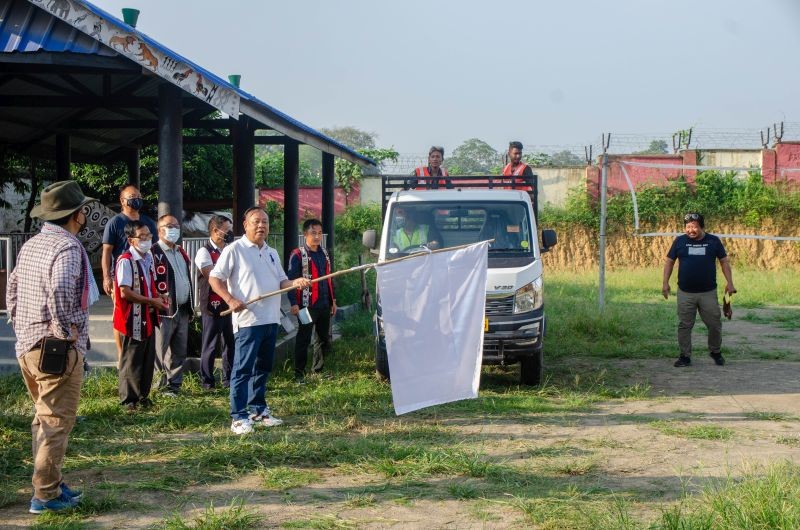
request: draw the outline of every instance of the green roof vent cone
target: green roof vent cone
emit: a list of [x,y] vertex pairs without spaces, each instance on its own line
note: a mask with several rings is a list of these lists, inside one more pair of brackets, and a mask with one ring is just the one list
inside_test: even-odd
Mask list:
[[241,75],[239,74],[230,74],[232,75],[228,75],[229,83],[238,88],[240,87]]
[[137,23],[140,12],[138,9],[132,8],[122,8],[122,13],[124,22],[135,29]]

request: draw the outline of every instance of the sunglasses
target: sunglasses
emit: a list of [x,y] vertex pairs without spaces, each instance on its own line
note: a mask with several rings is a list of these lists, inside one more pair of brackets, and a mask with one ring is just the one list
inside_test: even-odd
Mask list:
[[689,213],[684,216],[684,220],[685,222],[696,221],[700,220],[701,216],[700,214],[696,213]]

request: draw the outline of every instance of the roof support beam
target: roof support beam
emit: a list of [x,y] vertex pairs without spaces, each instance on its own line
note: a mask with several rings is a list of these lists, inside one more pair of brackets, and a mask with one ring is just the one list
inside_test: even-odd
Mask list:
[[335,180],[335,163],[333,154],[322,152],[322,165],[321,169],[322,177],[322,215],[323,233],[327,234],[327,248],[331,265],[331,270],[334,270],[334,226],[335,204],[334,198]]
[[127,168],[128,178],[128,183],[132,184],[139,188],[141,187],[140,153],[138,148],[128,149],[127,155],[125,160]]
[[16,79],[20,80],[28,84],[46,89],[54,92],[59,95],[66,96],[72,95],[74,96],[81,95],[80,92],[76,92],[76,91],[67,87],[53,83],[39,77],[36,77],[32,75],[23,74],[16,76]]
[[70,180],[71,149],[70,148],[70,137],[65,134],[58,134],[56,137],[56,149],[55,156],[56,168],[55,166],[56,180],[59,181]]
[[288,269],[288,264],[290,256],[292,250],[297,247],[299,196],[299,143],[292,141],[286,144],[284,148],[284,231],[283,254],[283,264],[284,270]]
[[[142,119],[119,119],[113,120],[107,119],[105,120],[76,120],[69,123],[68,126],[75,129],[154,129],[158,127],[158,120]],[[184,129],[202,129],[206,130],[223,129],[229,129],[235,120],[226,119],[212,120],[190,120],[184,117],[183,126]]]
[[[55,134],[68,134],[75,137],[96,142],[127,147],[131,145],[130,142],[118,141],[86,132],[75,131],[65,126],[63,122],[69,119],[69,116],[61,120],[57,120],[53,123],[46,123],[14,117],[4,116],[0,119],[0,123],[5,122],[11,123],[28,127],[35,130],[36,133],[20,139],[14,144],[15,148],[21,152],[25,152],[33,145],[42,141]],[[81,114],[85,114],[89,111],[85,111]]]
[[237,235],[243,234],[243,226],[241,221],[246,210],[258,203],[255,194],[255,157],[253,140],[254,134],[251,120],[243,117],[231,126],[231,136],[234,142],[233,147],[233,228]]
[[[44,96],[22,95],[4,95],[0,100],[0,107],[69,108],[108,108],[112,107],[133,108],[149,108],[157,106],[159,102],[159,98],[147,97],[121,96]],[[206,102],[197,99],[187,97],[183,103],[186,108],[197,108],[210,107]]]
[[180,88],[170,85],[164,84],[159,87],[159,123],[158,132],[159,192],[158,215],[170,214],[182,220],[183,200],[182,134],[182,101]]

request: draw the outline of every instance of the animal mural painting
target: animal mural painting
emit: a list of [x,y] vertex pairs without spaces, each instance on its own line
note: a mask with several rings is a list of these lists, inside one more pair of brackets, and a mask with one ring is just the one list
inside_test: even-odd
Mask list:
[[156,44],[145,43],[146,38],[136,30],[132,31],[122,21],[87,8],[83,3],[70,0],[28,0],[34,5],[102,43],[118,53],[125,56],[207,102],[224,113],[234,117],[239,115],[240,96],[234,88],[225,83],[217,83],[205,75],[201,75],[201,70],[194,65],[181,60]]
[[158,60],[152,52],[144,43],[140,41],[139,44],[139,54],[136,56],[143,62],[149,65],[150,69],[157,70],[158,64]]
[[176,82],[180,83],[182,82],[194,72],[190,67],[183,72],[177,72],[173,74],[173,78]]
[[197,81],[195,87],[195,94],[206,96],[208,95],[208,89],[204,86],[203,82],[203,78],[201,74],[197,73]]
[[109,38],[108,45],[113,48],[117,50],[117,46],[121,46],[122,50],[126,52],[130,52],[129,48],[132,44],[136,42],[135,38],[131,36],[116,35],[116,36]]
[[48,10],[60,18],[64,18],[68,17],[71,9],[71,4],[66,0],[51,0],[48,4]]
[[101,33],[103,28],[102,27],[102,22],[98,21],[93,24],[93,30],[89,35],[90,37],[94,37],[102,41]]

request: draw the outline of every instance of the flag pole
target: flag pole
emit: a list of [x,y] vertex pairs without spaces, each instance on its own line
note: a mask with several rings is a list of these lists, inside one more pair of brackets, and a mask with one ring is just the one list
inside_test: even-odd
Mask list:
[[[496,240],[493,239],[441,249],[416,252],[409,255],[378,263],[372,263],[356,266],[316,278],[311,280],[312,284],[342,275],[406,260],[419,257],[448,251],[459,250],[483,242],[491,243]],[[296,289],[294,286],[289,287],[270,292],[260,295],[245,302],[245,306],[250,305],[263,299],[291,291]],[[220,313],[221,316],[226,316],[232,313],[231,308]]]

